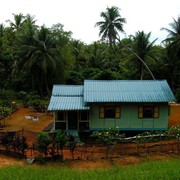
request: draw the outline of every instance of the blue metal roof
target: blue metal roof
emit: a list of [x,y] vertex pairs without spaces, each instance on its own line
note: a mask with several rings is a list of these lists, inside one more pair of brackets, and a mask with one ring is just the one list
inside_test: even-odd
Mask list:
[[83,85],[54,85],[53,88],[52,92],[52,96],[83,96]]
[[52,94],[48,108],[49,111],[62,110],[87,110],[90,108],[86,106],[85,105],[83,95],[83,86],[81,85],[54,85],[53,87]]
[[80,85],[54,85],[50,102],[47,110],[53,111],[58,110],[87,110],[91,107],[85,105],[88,103],[99,102],[172,102],[176,100],[166,80],[84,80],[84,86]]
[[84,105],[84,102],[83,97],[71,97],[73,96],[66,97],[56,96],[52,96],[48,108],[49,111],[64,110],[88,110],[89,108]]
[[175,101],[175,98],[166,80],[85,80],[84,83],[84,100],[86,103],[91,102],[171,102]]

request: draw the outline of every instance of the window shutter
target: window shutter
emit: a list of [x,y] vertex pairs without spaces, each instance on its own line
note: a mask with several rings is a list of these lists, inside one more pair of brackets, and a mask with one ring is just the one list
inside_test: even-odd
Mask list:
[[120,107],[116,107],[115,110],[116,110],[115,112],[115,116],[118,120],[120,117]]
[[154,118],[158,118],[159,116],[159,107],[154,107]]
[[104,107],[100,107],[99,113],[99,117],[102,118],[104,118]]
[[143,107],[139,107],[138,112],[138,116],[139,118],[143,118]]

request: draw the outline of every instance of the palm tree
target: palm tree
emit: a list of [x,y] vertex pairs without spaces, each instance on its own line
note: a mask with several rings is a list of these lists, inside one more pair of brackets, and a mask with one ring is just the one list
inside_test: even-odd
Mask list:
[[150,43],[149,39],[151,34],[152,33],[145,34],[143,31],[141,32],[138,31],[135,36],[131,35],[128,42],[126,38],[124,43],[121,39],[116,39],[118,40],[120,45],[122,45],[125,49],[122,51],[126,50],[129,52],[124,54],[128,54],[126,56],[122,58],[122,61],[124,61],[125,65],[128,61],[132,66],[132,63],[134,67],[134,64],[139,66],[140,78],[141,79],[143,79],[144,73],[144,67],[147,69],[151,76],[154,81],[155,79],[155,78],[153,74],[146,61],[154,61],[155,59],[154,53],[158,53],[157,48],[152,47],[157,39]]
[[176,21],[173,17],[173,21],[175,22],[169,23],[169,24],[171,28],[172,29],[164,28],[164,27],[160,29],[163,30],[164,30],[168,32],[169,33],[168,36],[163,42],[167,42],[171,43],[172,42],[176,42],[180,41],[180,18],[179,16],[177,20]]
[[179,62],[180,56],[180,18],[179,16],[177,20],[176,21],[173,17],[173,21],[175,21],[169,24],[171,28],[172,29],[165,28],[161,28],[161,30],[164,30],[168,32],[169,33],[167,37],[163,42],[166,42],[166,46],[169,50],[169,51],[173,52],[176,56],[176,57]]
[[45,88],[49,96],[50,93],[50,89],[49,91],[50,86],[48,82],[49,79],[54,77],[56,75],[57,71],[57,63],[59,59],[60,55],[57,46],[56,42],[51,34],[51,31],[47,28],[43,26],[40,29],[33,32],[31,25],[28,33],[28,30],[25,34],[21,36],[20,47],[21,60],[20,67],[22,67],[31,75],[32,81],[32,85],[34,89],[38,86],[41,96],[43,96],[43,91]]
[[14,22],[10,20],[7,20],[8,23],[9,21],[10,26],[13,30],[14,31],[18,31],[18,29],[20,29],[23,24],[24,20],[25,20],[25,16],[21,13],[19,14],[13,14],[14,18]]
[[13,31],[9,31],[9,28],[4,28],[6,27],[2,24],[0,24],[0,85],[3,89],[3,87],[7,81],[10,81],[10,76],[12,71],[13,65],[13,61],[14,61],[12,57],[13,52],[12,49],[13,49],[11,45],[13,37],[12,39],[11,32]]
[[[99,34],[103,40],[106,39],[108,39],[110,46],[111,46],[116,43],[115,42],[116,40],[120,43],[129,51],[138,58],[140,62],[144,65],[151,75],[154,80],[155,78],[148,66],[146,64],[141,57],[140,57],[130,48],[124,44],[120,41],[120,37],[118,33],[118,32],[125,33],[123,29],[123,24],[126,23],[126,19],[121,17],[119,12],[119,8],[114,6],[110,7],[112,8],[107,7],[105,12],[101,12],[100,16],[104,18],[104,21],[97,22],[95,25],[95,26],[99,26],[100,31]],[[112,58],[110,58],[109,57],[110,61],[109,63],[112,62]],[[112,54],[111,51],[110,54]]]
[[88,46],[88,54],[90,55],[89,58],[89,66],[93,68],[97,68],[102,69],[105,67],[105,55],[106,47],[103,43],[99,42],[94,42],[94,43]]
[[[132,36],[133,41],[132,45],[132,49],[134,53],[140,57],[143,61],[144,63],[145,61],[147,65],[147,62],[152,63],[150,62],[156,61],[155,55],[157,54],[156,50],[157,49],[153,48],[154,44],[157,39],[156,39],[152,42],[149,41],[151,34],[152,33],[145,34],[144,31],[139,31],[134,35],[136,36]],[[133,62],[137,62],[138,67],[139,65],[140,73],[140,79],[142,80],[144,76],[144,65],[140,60],[139,62],[139,58],[133,54],[132,53],[131,59],[132,59],[136,60]]]
[[[4,25],[2,24],[0,24],[0,74],[2,74],[3,70],[2,56],[3,48],[3,43],[4,29]],[[0,77],[1,77],[1,76],[0,75]]]
[[124,33],[123,26],[124,23],[126,23],[126,20],[120,16],[119,9],[118,7],[112,6],[111,8],[107,7],[105,12],[101,12],[100,16],[105,19],[103,20],[105,21],[100,21],[95,24],[95,26],[99,26],[100,32],[99,31],[99,36],[101,36],[102,40],[108,39],[108,41],[111,47],[113,43],[114,44],[118,36],[118,32],[120,32]]
[[168,32],[168,36],[167,37],[163,42],[167,43],[165,44],[166,56],[165,61],[169,70],[169,74],[171,75],[171,81],[170,81],[172,89],[175,90],[176,88],[180,88],[180,73],[179,75],[180,69],[180,17],[178,17],[176,21],[173,17],[173,22],[168,25],[171,27],[170,29],[166,28],[161,28],[161,30],[164,30]]

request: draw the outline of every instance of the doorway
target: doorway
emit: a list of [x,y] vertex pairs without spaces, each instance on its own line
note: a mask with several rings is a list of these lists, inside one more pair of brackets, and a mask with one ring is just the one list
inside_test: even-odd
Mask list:
[[78,115],[77,111],[69,111],[68,114],[68,130],[77,130],[78,128]]

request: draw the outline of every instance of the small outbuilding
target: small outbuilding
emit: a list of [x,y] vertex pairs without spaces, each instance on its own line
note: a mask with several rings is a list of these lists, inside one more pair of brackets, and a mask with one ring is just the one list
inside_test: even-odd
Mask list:
[[53,87],[52,94],[48,108],[49,111],[53,111],[54,115],[54,130],[60,129],[67,131],[88,131],[101,130],[107,128],[116,128],[123,131],[152,130],[168,130],[168,125],[169,103],[175,101],[175,98],[166,80],[85,80],[83,85],[54,85]]

